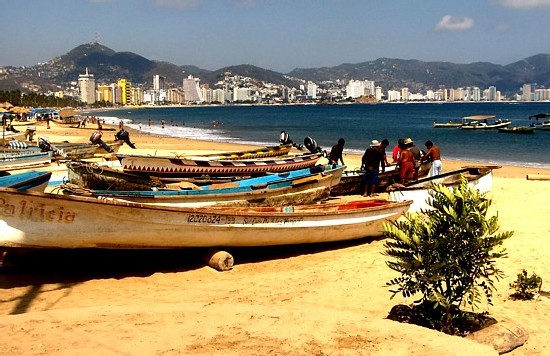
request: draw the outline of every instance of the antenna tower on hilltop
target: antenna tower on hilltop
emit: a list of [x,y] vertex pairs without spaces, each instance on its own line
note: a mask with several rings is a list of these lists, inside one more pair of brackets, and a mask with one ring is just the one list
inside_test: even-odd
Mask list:
[[101,37],[99,32],[95,32],[94,39],[94,43],[99,43],[100,41],[100,39]]

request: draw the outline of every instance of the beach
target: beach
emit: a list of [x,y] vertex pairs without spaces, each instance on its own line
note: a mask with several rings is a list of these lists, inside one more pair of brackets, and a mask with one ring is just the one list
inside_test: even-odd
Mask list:
[[[202,256],[205,251],[77,251],[32,253],[17,259],[18,263],[0,274],[0,345],[4,354],[109,355],[353,355],[478,355],[497,354],[490,346],[413,325],[403,324],[385,319],[393,305],[413,302],[398,296],[390,300],[391,294],[384,283],[398,276],[386,266],[382,238],[335,244],[230,250],[236,262],[231,271],[219,272],[205,265]],[[507,277],[497,281],[492,306],[484,304],[480,307],[497,320],[509,320],[525,329],[530,336],[525,344],[509,353],[513,355],[548,355],[550,334],[550,263],[550,246],[545,240],[550,234],[548,192],[550,181],[526,179],[527,175],[550,174],[547,169],[504,166],[494,171],[490,215],[498,215],[502,231],[514,231],[514,235],[505,243],[509,257],[496,261]],[[205,152],[238,150],[249,146],[150,135],[131,130],[130,140],[139,148],[133,151],[125,145],[118,152],[144,152],[194,154]],[[509,298],[514,291],[509,286],[523,268],[543,278],[542,292],[534,301],[520,301]],[[51,141],[86,142],[93,130],[65,128],[54,123],[49,131],[39,125],[37,135],[47,135]],[[448,161],[443,151],[443,172],[476,162]],[[360,156],[344,154],[345,163],[351,168],[360,167]],[[104,140],[110,139],[116,131],[104,131]]]

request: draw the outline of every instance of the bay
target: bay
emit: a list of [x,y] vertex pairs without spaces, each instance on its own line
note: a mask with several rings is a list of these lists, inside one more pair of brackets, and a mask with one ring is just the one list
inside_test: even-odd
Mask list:
[[[381,140],[387,138],[390,142],[388,155],[399,138],[411,137],[423,150],[425,141],[431,140],[442,149],[442,159],[475,161],[489,163],[550,168],[550,155],[544,154],[543,150],[550,142],[550,131],[539,131],[531,135],[523,135],[499,133],[495,130],[463,130],[456,128],[433,128],[433,121],[443,122],[468,116],[485,114],[512,120],[511,126],[527,126],[534,120],[529,120],[529,116],[539,113],[550,113],[550,103],[502,102],[477,103],[395,103],[342,105],[234,106],[211,106],[131,108],[95,111],[87,114],[130,121],[129,127],[138,129],[141,122],[142,132],[154,134],[204,140],[262,145],[274,145],[278,143],[280,131],[285,130],[293,141],[301,143],[306,136],[314,138],[320,146],[328,151],[342,136],[346,141],[344,153],[363,153],[373,139]],[[212,122],[220,122],[217,126],[213,127]],[[165,123],[164,129],[161,124],[163,119]]]

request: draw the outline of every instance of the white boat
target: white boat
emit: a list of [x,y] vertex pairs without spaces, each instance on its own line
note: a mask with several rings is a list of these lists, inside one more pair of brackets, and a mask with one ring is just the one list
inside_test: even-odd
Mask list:
[[5,171],[9,171],[21,169],[27,169],[51,165],[52,152],[42,152],[35,150],[2,150],[0,153],[0,172]]
[[[511,124],[511,120],[502,120],[502,119],[493,120],[495,118],[495,115],[476,115],[472,116],[463,117],[464,124],[460,126],[461,129],[468,130],[478,130],[497,129],[506,127]],[[493,121],[488,121],[492,119]]]
[[384,221],[396,219],[410,207],[411,201],[393,202],[385,200],[367,200],[294,206],[233,208],[229,207],[184,208],[151,206],[142,204],[92,198],[19,191],[14,189],[0,188],[0,248],[84,248],[131,249],[202,247],[261,246],[315,243],[350,240],[382,235]]
[[468,179],[468,185],[476,189],[481,193],[486,193],[490,192],[492,185],[492,170],[501,166],[474,166],[470,167],[466,167],[456,170],[447,172],[440,175],[424,178],[407,185],[393,185],[388,191],[390,200],[398,202],[407,201],[413,201],[408,212],[418,212],[422,210],[428,210],[432,208],[428,203],[433,183],[445,185],[451,187],[460,185],[460,176],[463,175]]

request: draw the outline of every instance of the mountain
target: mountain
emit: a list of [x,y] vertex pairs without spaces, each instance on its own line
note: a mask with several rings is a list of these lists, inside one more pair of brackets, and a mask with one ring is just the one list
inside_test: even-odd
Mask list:
[[313,81],[319,83],[339,80],[345,82],[352,79],[359,80],[372,80],[384,90],[407,87],[412,92],[424,92],[430,89],[476,86],[483,89],[492,86],[505,93],[516,93],[524,83],[536,83],[540,86],[550,88],[550,54],[539,54],[505,66],[484,62],[461,64],[446,62],[430,62],[385,58],[355,64],[347,63],[332,67],[312,68],[297,68],[286,74],[276,72],[251,65],[240,65],[227,67],[212,71],[189,65],[180,66],[167,62],[153,61],[132,52],[118,52],[98,43],[89,43],[78,46],[67,53],[47,62],[31,67],[8,67],[8,74],[0,78],[0,90],[10,90],[34,86],[42,90],[58,90],[77,80],[79,75],[84,73],[86,69],[95,76],[97,83],[112,83],[121,78],[126,78],[136,85],[140,85],[147,89],[152,86],[152,77],[157,74],[165,77],[168,86],[181,86],[182,78],[192,75],[213,88],[229,71],[233,76],[238,75],[251,78],[253,83],[269,83],[291,87],[296,87],[306,81]]
[[470,86],[476,86],[484,89],[490,86],[496,86],[498,90],[505,92],[517,92],[522,85],[528,83],[537,83],[548,88],[550,84],[550,54],[539,54],[505,66],[484,62],[479,62],[468,64],[458,64],[447,62],[424,62],[416,60],[407,60],[382,58],[372,61],[355,64],[344,64],[334,67],[303,69],[294,69],[289,76],[315,81],[343,79],[372,80],[381,88],[396,89],[407,87],[412,92],[423,92],[429,89],[438,89],[439,87],[454,88]]

